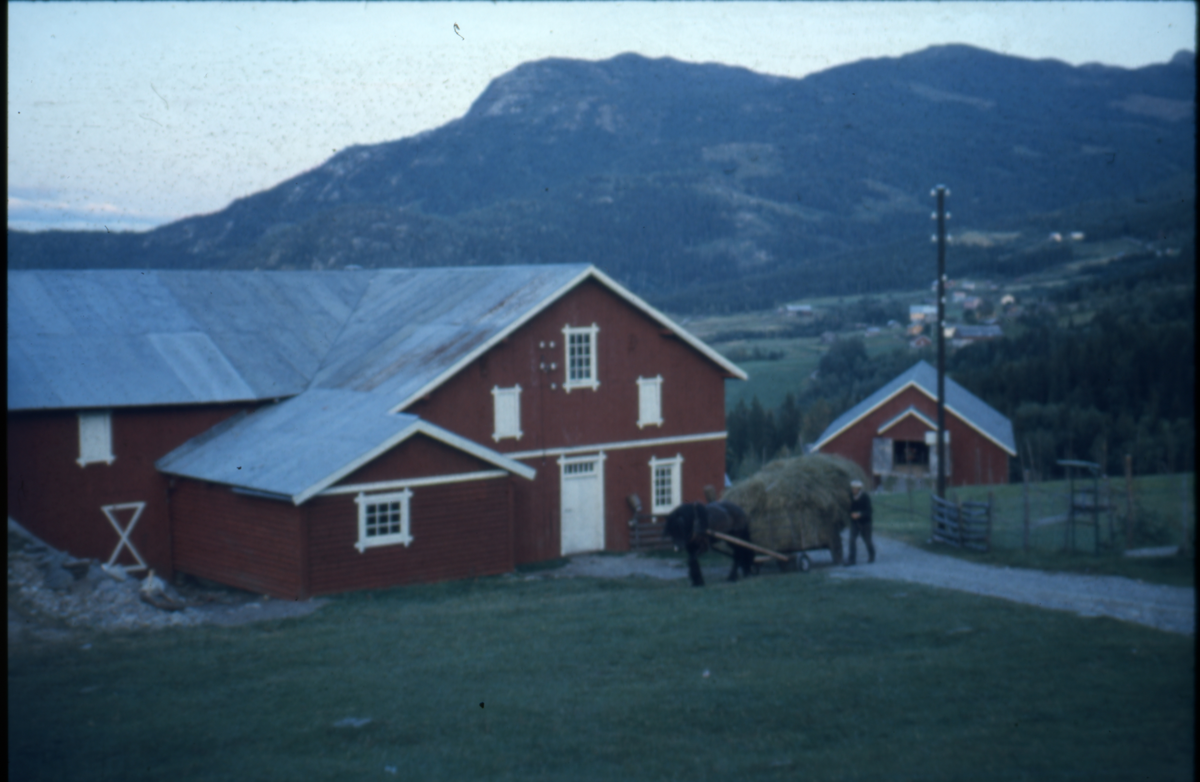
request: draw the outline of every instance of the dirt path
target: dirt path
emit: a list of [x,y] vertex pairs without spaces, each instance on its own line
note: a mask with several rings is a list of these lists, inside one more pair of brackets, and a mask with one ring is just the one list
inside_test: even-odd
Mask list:
[[[937,555],[897,541],[876,536],[877,562],[853,567],[834,567],[828,551],[810,552],[814,569],[829,569],[833,578],[879,578],[911,582],[1005,599],[1050,609],[1069,611],[1085,616],[1106,616],[1180,634],[1195,635],[1195,590],[1188,588],[1149,584],[1123,577],[1078,575],[976,564],[948,556]],[[561,568],[531,577],[542,578],[585,577],[612,578],[638,576],[666,579],[687,578],[683,555],[675,560],[631,555],[579,555]],[[714,584],[725,578],[727,566],[705,567],[705,579]]]

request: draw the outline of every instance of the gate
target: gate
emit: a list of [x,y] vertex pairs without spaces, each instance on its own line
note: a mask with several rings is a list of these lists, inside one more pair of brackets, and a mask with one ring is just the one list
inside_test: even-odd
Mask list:
[[936,496],[931,497],[931,539],[937,542],[946,543],[961,548],[969,548],[986,552],[990,549],[990,543],[993,509],[993,495],[989,491],[987,503],[950,501]]

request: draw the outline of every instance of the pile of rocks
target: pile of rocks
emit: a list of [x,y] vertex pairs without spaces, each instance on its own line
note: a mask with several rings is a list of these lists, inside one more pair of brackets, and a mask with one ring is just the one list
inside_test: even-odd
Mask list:
[[18,612],[32,618],[42,617],[59,620],[69,626],[105,629],[125,629],[193,625],[205,620],[198,608],[191,605],[169,586],[157,581],[161,589],[159,603],[178,610],[165,610],[143,600],[143,582],[129,575],[119,566],[104,566],[93,560],[77,560],[39,540],[9,518],[8,584],[11,603],[15,591]]

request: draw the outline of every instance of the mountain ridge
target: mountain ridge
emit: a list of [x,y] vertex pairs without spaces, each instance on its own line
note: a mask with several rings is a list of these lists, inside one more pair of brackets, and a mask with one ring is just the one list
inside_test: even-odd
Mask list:
[[9,268],[108,266],[175,268],[319,268],[589,261],[652,300],[751,273],[759,274],[928,233],[926,192],[938,181],[952,186],[955,218],[981,229],[1105,196],[1115,199],[1146,193],[1194,170],[1194,56],[1132,70],[1020,59],[959,44],[846,64],[799,79],[761,75],[743,68],[626,54],[598,62],[557,58],[526,63],[494,79],[461,118],[414,136],[374,145],[349,146],[318,166],[210,214],[188,218],[139,234],[9,232]]

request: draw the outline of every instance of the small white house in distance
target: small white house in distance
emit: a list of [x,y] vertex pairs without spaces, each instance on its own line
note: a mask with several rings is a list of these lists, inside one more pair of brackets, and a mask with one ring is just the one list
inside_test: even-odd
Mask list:
[[937,306],[933,305],[911,305],[909,309],[910,311],[910,322],[915,323],[920,323],[933,320],[937,317]]

